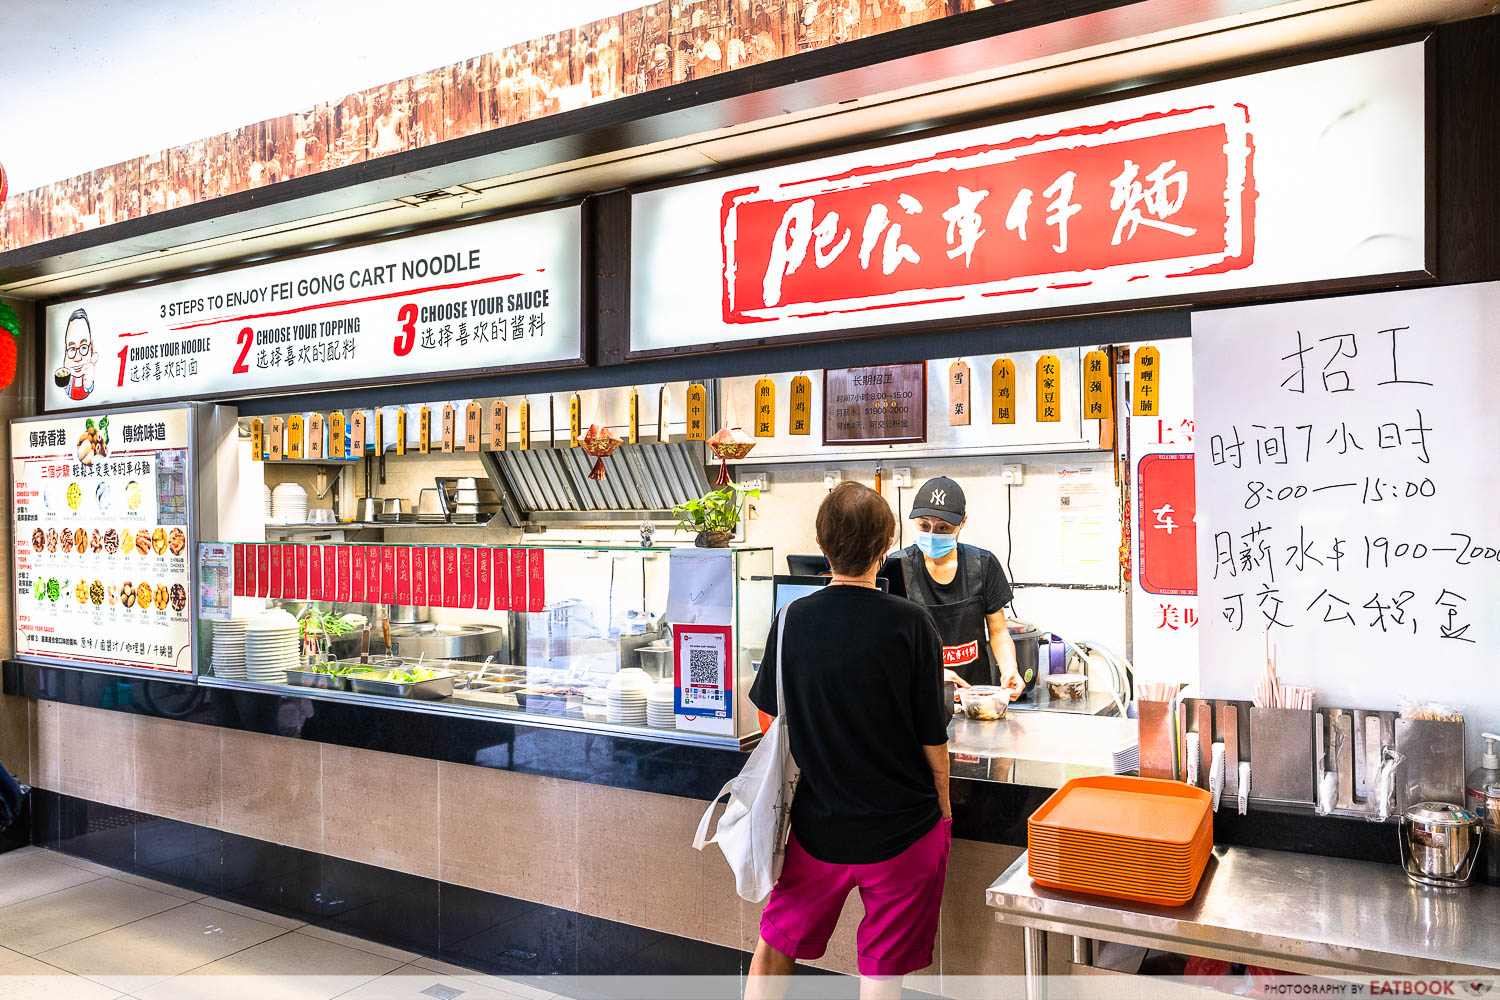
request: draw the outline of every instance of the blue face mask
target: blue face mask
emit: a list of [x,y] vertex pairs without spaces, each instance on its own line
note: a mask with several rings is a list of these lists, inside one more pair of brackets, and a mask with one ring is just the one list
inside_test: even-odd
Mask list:
[[957,546],[957,533],[943,534],[930,532],[916,531],[915,536],[917,546],[924,555],[930,558],[940,558],[952,552]]

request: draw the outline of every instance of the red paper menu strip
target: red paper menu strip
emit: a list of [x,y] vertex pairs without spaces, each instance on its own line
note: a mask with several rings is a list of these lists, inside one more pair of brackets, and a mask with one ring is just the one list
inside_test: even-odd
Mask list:
[[337,597],[337,565],[338,547],[331,545],[324,545],[322,549],[323,573],[323,585],[320,599],[326,601],[335,601]]
[[528,549],[527,554],[527,611],[534,613],[543,611],[545,606],[545,552],[540,549]]
[[337,550],[337,576],[335,598],[338,602],[350,602],[352,595],[352,564],[353,546],[339,546]]
[[442,606],[442,573],[441,548],[435,546],[427,548],[427,602],[429,606]]
[[381,603],[389,605],[396,603],[397,580],[396,575],[396,550],[394,546],[382,546],[380,553],[380,597]]
[[306,591],[306,595],[309,600],[323,600],[323,555],[321,546],[308,546],[308,571]]
[[458,554],[459,593],[458,600],[458,607],[465,609],[474,609],[476,599],[476,583],[475,550],[471,547],[460,548]]
[[509,550],[510,566],[509,611],[525,612],[527,604],[526,600],[527,566],[526,550],[518,549]]
[[352,564],[350,581],[350,595],[349,600],[356,603],[361,603],[366,601],[367,584],[368,574],[366,562],[366,547],[362,545],[354,545],[352,549]]
[[242,543],[235,543],[232,548],[233,568],[233,595],[240,597],[248,596],[247,588],[247,572],[245,552],[247,546]]
[[282,545],[283,580],[282,591],[282,598],[296,599],[300,596],[297,592],[296,553],[297,545]]
[[413,593],[412,582],[412,548],[403,546],[396,548],[394,552],[395,570],[395,604],[399,606],[411,606]]
[[511,601],[511,572],[510,551],[502,548],[491,549],[492,566],[493,609],[499,611],[507,611],[514,610]]
[[254,597],[269,597],[269,581],[270,577],[269,558],[271,545],[259,544],[255,546],[255,561],[256,565]]
[[271,545],[269,559],[269,580],[266,597],[279,598],[283,596],[285,580],[283,566],[282,545]]
[[427,581],[427,549],[420,547],[411,549],[412,597],[412,605],[416,607],[424,607],[429,606]]
[[460,597],[458,565],[458,550],[454,547],[443,547],[441,551],[441,574],[443,593],[443,607],[455,608],[460,606],[459,601]]
[[366,600],[370,603],[376,603],[380,601],[382,594],[382,582],[381,577],[383,565],[381,558],[381,546],[370,545],[366,547],[367,585]]
[[297,545],[295,559],[296,564],[294,597],[305,600],[312,598],[310,587],[309,545]]
[[479,548],[475,554],[475,607],[480,610],[486,610],[490,608],[491,598],[491,571],[492,561],[491,550],[487,548]]

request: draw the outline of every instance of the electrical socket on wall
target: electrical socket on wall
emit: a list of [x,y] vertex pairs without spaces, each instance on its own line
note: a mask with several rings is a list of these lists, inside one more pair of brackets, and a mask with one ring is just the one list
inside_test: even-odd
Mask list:
[[893,470],[893,482],[896,487],[904,489],[908,489],[912,487],[912,482],[911,469],[908,467],[898,467]]
[[843,480],[842,470],[834,470],[825,470],[824,477],[824,481],[825,489],[831,490]]
[[762,494],[768,493],[771,485],[768,472],[763,471],[744,475],[739,481],[741,486],[747,489],[759,489]]
[[1023,481],[1023,467],[1019,464],[1015,465],[1003,465],[1000,480],[1002,485],[1022,485]]

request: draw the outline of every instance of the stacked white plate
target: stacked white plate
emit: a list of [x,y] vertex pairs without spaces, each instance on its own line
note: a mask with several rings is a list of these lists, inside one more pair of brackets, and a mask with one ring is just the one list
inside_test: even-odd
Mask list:
[[262,683],[286,683],[285,671],[300,666],[300,652],[297,620],[291,615],[279,608],[261,613],[249,622],[246,633],[245,662],[246,680]]
[[264,513],[265,517],[268,521],[273,519],[273,494],[270,487],[263,484],[263,497]]
[[675,686],[672,680],[660,680],[654,682],[648,693],[647,706],[647,723],[651,728],[662,729],[676,729],[675,704]]
[[641,668],[626,668],[619,671],[606,687],[606,698],[607,720],[614,724],[643,726],[647,724],[648,694],[651,684],[650,676]]
[[277,486],[272,494],[272,520],[284,524],[301,524],[307,521],[309,500],[306,492],[299,484],[287,482]]
[[227,621],[212,621],[212,664],[214,676],[225,679],[246,680],[246,641],[247,619],[235,619]]

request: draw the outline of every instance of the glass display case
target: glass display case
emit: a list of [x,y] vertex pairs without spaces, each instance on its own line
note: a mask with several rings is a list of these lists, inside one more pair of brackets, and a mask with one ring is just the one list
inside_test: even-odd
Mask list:
[[773,556],[769,548],[713,549],[579,545],[527,546],[252,543],[200,544],[199,652],[203,684],[294,691],[307,697],[346,699],[417,710],[523,718],[541,725],[593,728],[667,740],[750,742],[759,735],[757,715],[747,699],[773,613]]

